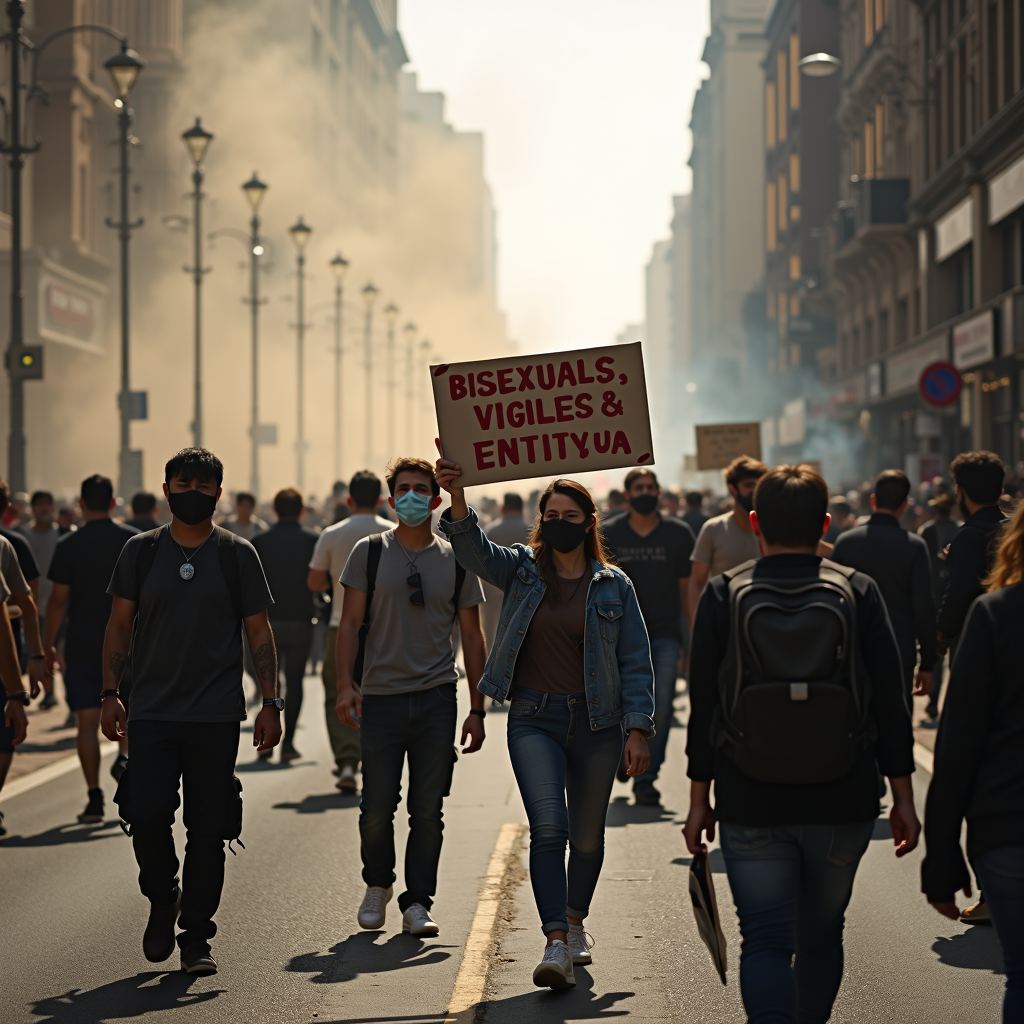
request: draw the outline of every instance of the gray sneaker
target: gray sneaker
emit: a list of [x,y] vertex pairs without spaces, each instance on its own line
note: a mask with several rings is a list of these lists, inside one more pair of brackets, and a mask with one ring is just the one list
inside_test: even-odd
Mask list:
[[565,942],[555,939],[545,950],[542,960],[533,973],[533,983],[538,987],[548,987],[555,990],[563,990],[575,987],[576,983],[573,971],[573,960],[569,948]]
[[573,965],[591,965],[592,959],[591,950],[595,944],[593,938],[584,929],[582,925],[570,924],[567,936],[567,943],[572,956]]
[[368,886],[358,912],[357,919],[361,928],[369,930],[378,930],[384,928],[386,912],[386,905],[393,897],[393,887]]

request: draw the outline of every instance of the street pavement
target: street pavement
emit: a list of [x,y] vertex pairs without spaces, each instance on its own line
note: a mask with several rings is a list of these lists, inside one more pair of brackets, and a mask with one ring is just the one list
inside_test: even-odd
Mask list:
[[[177,970],[177,960],[151,966],[140,953],[147,904],[138,892],[131,848],[117,824],[107,774],[108,821],[96,827],[74,823],[86,796],[79,771],[68,773],[3,801],[9,834],[1,840],[0,961],[6,966],[0,993],[0,1021],[93,1024],[145,1017],[147,1022],[403,1022],[427,1024],[444,1020],[477,907],[480,886],[503,824],[525,821],[504,746],[504,714],[488,715],[488,739],[481,753],[460,758],[445,813],[446,833],[435,912],[442,934],[426,941],[402,935],[400,915],[392,902],[384,932],[360,932],[354,918],[363,889],[359,873],[357,801],[335,793],[318,680],[310,678],[297,744],[305,757],[288,767],[256,763],[249,732],[243,732],[238,773],[244,784],[244,850],[228,855],[227,880],[213,948],[222,968],[217,976],[193,979]],[[533,1020],[543,1024],[622,1017],[710,1022],[743,1021],[737,986],[738,936],[720,853],[711,855],[729,950],[728,986],[721,986],[694,926],[685,884],[689,859],[678,831],[685,813],[685,696],[681,696],[663,779],[665,811],[633,807],[627,786],[616,784],[608,817],[608,855],[587,928],[595,936],[594,967],[577,969],[577,989],[563,995],[535,989],[529,980],[543,945],[525,867],[501,913],[482,1014],[490,1022]],[[992,931],[948,922],[930,910],[918,892],[920,854],[895,861],[885,819],[881,819],[858,878],[847,924],[847,969],[833,1021],[996,1022],[1003,981],[999,951]],[[405,828],[400,807],[398,828],[400,864]],[[926,774],[919,772],[918,797],[923,800]]]

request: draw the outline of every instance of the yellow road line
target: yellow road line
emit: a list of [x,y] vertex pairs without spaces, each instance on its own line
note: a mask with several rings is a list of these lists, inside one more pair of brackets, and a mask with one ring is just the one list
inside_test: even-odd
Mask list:
[[524,830],[524,825],[507,823],[502,826],[481,887],[477,908],[465,946],[462,962],[455,984],[446,1017],[446,1024],[469,1024],[476,1019],[485,994],[485,986],[491,958],[491,943],[502,899],[502,884],[517,850],[518,841]]

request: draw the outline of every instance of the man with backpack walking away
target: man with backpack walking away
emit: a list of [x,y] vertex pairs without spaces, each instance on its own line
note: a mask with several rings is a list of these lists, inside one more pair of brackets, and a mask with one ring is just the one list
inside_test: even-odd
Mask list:
[[[711,841],[721,820],[721,844],[743,939],[740,961],[740,989],[749,1022],[827,1022],[843,973],[842,931],[857,867],[869,843],[879,809],[877,770],[889,776],[894,800],[890,821],[897,857],[914,850],[920,833],[911,784],[913,739],[896,644],[877,584],[864,574],[816,556],[817,544],[829,523],[827,484],[810,466],[776,466],[758,481],[750,520],[764,555],[709,581],[698,608],[691,661],[691,706],[687,750],[692,800],[683,832],[690,853],[707,852],[702,833]],[[710,803],[711,781],[715,784],[716,806]]]
[[831,558],[835,562],[853,568],[875,580],[883,597],[899,650],[904,676],[905,691],[908,707],[912,707],[912,695],[927,695],[932,685],[932,669],[936,659],[935,607],[932,593],[929,555],[927,545],[920,537],[903,529],[900,522],[909,502],[910,480],[904,472],[894,469],[880,473],[870,499],[873,512],[867,524],[846,531],[837,538]]
[[[130,761],[114,795],[122,818],[130,827],[142,893],[152,904],[142,946],[151,963],[166,961],[179,945],[182,970],[197,974],[217,973],[209,943],[216,933],[214,919],[224,883],[224,842],[238,839],[242,824],[241,786],[234,774],[241,723],[247,718],[242,682],[242,628],[249,640],[264,701],[254,724],[253,745],[261,752],[273,748],[281,738],[280,713],[285,702],[277,697],[277,660],[267,609],[273,602],[257,554],[249,542],[212,524],[224,473],[220,460],[204,448],[187,448],[167,461],[163,490],[173,518],[168,526],[131,538],[122,551],[109,586],[113,603],[103,649],[102,729],[111,740],[130,732]],[[184,819],[188,837],[180,885],[172,828],[183,781]],[[127,716],[118,691],[130,653],[132,684]],[[175,939],[175,919],[183,930]]]
[[405,891],[397,898],[405,932],[421,936],[438,934],[439,926],[430,916],[442,843],[442,804],[450,789],[455,759],[454,743],[457,723],[456,669],[451,630],[459,620],[471,709],[460,731],[464,754],[475,752],[484,743],[484,697],[476,688],[485,667],[485,645],[478,612],[483,595],[479,579],[458,566],[450,543],[431,532],[431,513],[442,501],[432,465],[421,458],[397,458],[388,468],[387,483],[399,523],[394,530],[362,539],[354,546],[341,579],[345,592],[337,639],[338,694],[336,711],[344,724],[361,729],[363,767],[359,825],[365,894],[357,915],[361,929],[383,929],[387,904],[392,899],[395,876],[394,816],[399,803],[403,766],[408,755],[409,773],[407,804],[410,826],[404,866]]

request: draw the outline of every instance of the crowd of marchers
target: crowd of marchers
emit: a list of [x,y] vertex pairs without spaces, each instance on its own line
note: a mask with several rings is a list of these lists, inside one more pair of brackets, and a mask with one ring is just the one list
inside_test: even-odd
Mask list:
[[[890,469],[859,494],[833,496],[811,465],[769,467],[743,456],[724,471],[729,507],[709,510],[701,493],[663,492],[652,468],[631,469],[603,510],[580,482],[558,478],[528,497],[468,506],[456,463],[407,457],[393,459],[384,481],[368,470],[355,474],[334,510],[313,509],[290,487],[258,516],[255,497],[237,494],[231,516],[223,516],[223,465],[206,449],[184,449],[166,462],[163,499],[137,494],[128,519],[101,475],[83,481],[76,514],[40,490],[28,500],[21,525],[1,484],[6,526],[0,528],[0,675],[8,692],[0,744],[0,786],[27,727],[26,707],[56,703],[55,675],[75,720],[88,801],[80,822],[104,820],[98,732],[117,742],[115,804],[139,865],[139,886],[150,905],[142,953],[159,964],[178,950],[184,971],[211,974],[226,848],[242,830],[242,792],[235,771],[242,722],[249,716],[243,666],[258,688],[252,741],[257,757],[294,760],[304,675],[319,665],[337,788],[358,796],[363,893],[358,927],[382,929],[398,878],[394,826],[406,765],[409,830],[398,906],[404,933],[425,937],[441,931],[434,910],[445,801],[458,759],[482,748],[488,710],[506,706],[507,747],[530,825],[530,877],[545,945],[532,981],[557,990],[576,986],[574,968],[595,961],[586,924],[603,862],[605,817],[614,780],[630,781],[637,804],[656,806],[680,676],[688,685],[687,771],[692,787],[683,839],[695,857],[718,835],[742,936],[739,988],[752,1022],[827,1021],[842,979],[844,919],[855,877],[885,799],[897,858],[916,848],[922,831],[913,799],[913,697],[924,696],[939,728],[924,823],[923,894],[941,915],[994,926],[1006,963],[1005,1021],[1024,1014],[1024,696],[1019,605],[1024,601],[1024,506],[1007,502],[1005,468],[991,452],[964,452],[914,503],[907,475]],[[182,798],[188,845],[180,865],[171,829]],[[456,686],[466,676],[469,712],[459,724]],[[972,871],[980,898],[960,911],[954,896],[972,892]]]

